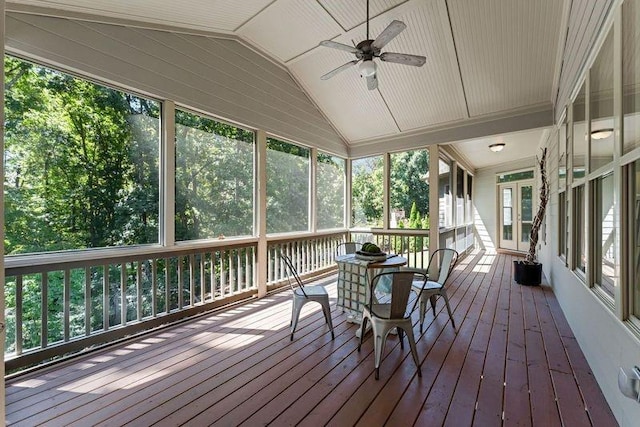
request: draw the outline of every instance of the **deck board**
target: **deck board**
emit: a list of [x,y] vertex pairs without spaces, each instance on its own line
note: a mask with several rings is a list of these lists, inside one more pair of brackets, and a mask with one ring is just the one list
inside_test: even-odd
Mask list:
[[[442,301],[438,301],[436,315],[428,311],[422,334],[414,312],[414,329],[423,376],[419,378],[407,345],[401,350],[396,335],[388,339],[380,370],[380,381],[374,378],[373,343],[369,333],[358,353],[357,325],[346,322],[346,315],[334,307],[332,312],[336,340],[332,340],[318,305],[306,304],[293,343],[288,339],[291,303],[288,291],[222,310],[38,371],[9,380],[6,386],[7,424],[31,426],[138,425],[309,425],[448,425],[452,426],[517,425],[613,426],[617,425],[550,287],[522,287],[511,281],[513,256],[475,253],[460,260],[447,287],[458,332],[454,331]],[[322,281],[327,287],[333,304],[336,300],[335,275]]]

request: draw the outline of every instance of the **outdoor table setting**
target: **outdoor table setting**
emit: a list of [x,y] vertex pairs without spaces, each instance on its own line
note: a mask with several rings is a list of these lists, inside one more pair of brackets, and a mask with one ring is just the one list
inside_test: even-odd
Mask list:
[[[361,250],[354,253],[337,256],[335,260],[338,266],[337,293],[338,291],[337,306],[349,313],[346,321],[361,324],[363,305],[368,302],[371,279],[380,272],[394,270],[407,264],[407,259],[396,254],[389,254],[382,252],[374,246],[372,251],[367,251],[366,243]],[[360,328],[355,335],[360,337]]]

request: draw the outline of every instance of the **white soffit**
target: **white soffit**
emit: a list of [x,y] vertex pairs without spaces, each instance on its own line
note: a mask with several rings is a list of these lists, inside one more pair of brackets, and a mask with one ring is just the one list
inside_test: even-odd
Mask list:
[[253,44],[268,52],[284,62],[308,50],[316,47],[320,41],[333,38],[342,32],[341,28],[326,12],[321,5],[314,1],[280,0],[272,4],[256,17],[239,29],[239,34]]
[[562,9],[562,1],[555,0],[515,1],[491,0],[448,0],[449,12],[470,114],[472,117],[551,101],[556,52]]
[[[344,31],[348,31],[365,22],[366,22],[366,1],[360,0],[352,0],[348,1],[342,0],[317,0],[326,10],[342,27]],[[369,7],[369,17],[373,18],[382,13],[394,7],[407,1],[408,0],[371,0]]]
[[157,24],[177,26],[185,28],[224,32],[232,32],[272,2],[274,0],[253,0],[249,1],[227,0],[135,0],[18,0],[14,2],[31,6],[47,7],[75,12],[87,13],[115,18],[135,20]]

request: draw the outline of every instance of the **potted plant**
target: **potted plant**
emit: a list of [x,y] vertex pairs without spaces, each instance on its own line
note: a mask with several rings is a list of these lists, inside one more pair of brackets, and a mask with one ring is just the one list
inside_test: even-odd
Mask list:
[[524,285],[540,285],[542,277],[542,264],[537,261],[536,253],[540,228],[542,225],[549,197],[549,184],[546,172],[546,162],[547,148],[542,148],[542,153],[540,158],[536,158],[536,162],[539,168],[541,181],[540,192],[540,200],[537,212],[533,220],[531,229],[529,242],[530,244],[528,252],[524,260],[514,261],[514,278],[517,283]]

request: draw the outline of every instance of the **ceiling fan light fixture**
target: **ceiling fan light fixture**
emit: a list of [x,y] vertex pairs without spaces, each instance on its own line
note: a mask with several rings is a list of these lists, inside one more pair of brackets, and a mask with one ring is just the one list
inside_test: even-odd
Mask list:
[[591,138],[595,140],[599,140],[608,138],[609,137],[613,134],[613,129],[611,128],[602,128],[604,129],[599,129],[591,131]]
[[489,145],[489,149],[493,152],[499,152],[503,150],[506,144],[504,143],[496,143]]
[[372,61],[374,60],[365,60],[360,64],[359,69],[360,75],[363,77],[370,77],[376,74],[376,64]]

